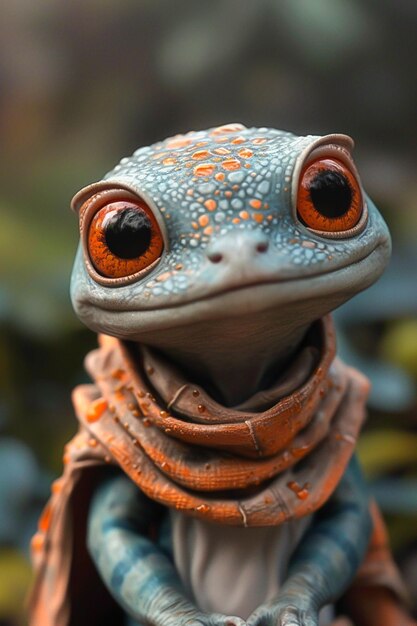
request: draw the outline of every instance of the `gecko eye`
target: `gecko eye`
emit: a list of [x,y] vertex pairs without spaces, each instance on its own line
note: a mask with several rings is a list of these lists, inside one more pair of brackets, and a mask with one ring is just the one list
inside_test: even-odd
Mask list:
[[298,189],[297,214],[301,222],[309,228],[326,233],[341,233],[349,231],[359,224],[364,208],[361,189],[358,180],[345,164],[333,158],[321,158],[307,165],[301,175]]
[[161,231],[151,210],[144,202],[138,199],[137,201],[117,201],[107,204],[98,210],[90,224],[87,237],[88,251],[92,264],[99,274],[108,278],[119,278],[129,276],[147,268],[161,256],[163,248],[163,239]]

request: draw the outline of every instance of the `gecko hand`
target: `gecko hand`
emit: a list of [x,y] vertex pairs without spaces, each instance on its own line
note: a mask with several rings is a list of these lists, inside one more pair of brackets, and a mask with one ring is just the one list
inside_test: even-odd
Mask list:
[[209,623],[208,621],[209,626],[246,626],[246,622],[239,617],[235,616],[228,616],[220,614],[210,614],[209,617]]
[[212,614],[203,614],[186,622],[183,626],[246,626],[246,622],[242,619],[238,617],[234,616],[228,616],[216,613]]
[[278,601],[262,605],[255,610],[247,620],[247,626],[318,626],[318,612],[313,606],[305,606],[301,607],[294,602],[294,598],[290,599],[280,598]]

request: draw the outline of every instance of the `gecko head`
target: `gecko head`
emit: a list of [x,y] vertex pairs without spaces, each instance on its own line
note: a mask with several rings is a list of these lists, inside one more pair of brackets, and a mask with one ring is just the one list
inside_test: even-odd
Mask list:
[[177,136],[136,151],[132,157],[124,158],[104,179],[81,190],[73,199],[73,208],[79,214],[81,238],[72,276],[72,301],[78,316],[91,329],[125,339],[144,340],[198,324],[259,317],[268,312],[270,320],[281,311],[307,323],[323,315],[373,283],[383,271],[390,254],[390,237],[382,217],[363,189],[351,154],[354,142],[346,135],[300,136],[273,129],[244,127],[238,123]]

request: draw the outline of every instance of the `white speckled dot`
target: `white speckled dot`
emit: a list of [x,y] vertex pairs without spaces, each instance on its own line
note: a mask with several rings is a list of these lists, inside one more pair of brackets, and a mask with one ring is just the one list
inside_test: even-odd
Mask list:
[[235,198],[231,200],[231,205],[233,209],[238,210],[242,208],[243,207],[243,203],[239,198]]
[[202,184],[197,187],[197,191],[203,195],[212,193],[215,191],[216,187],[214,183],[205,183],[203,184]]
[[236,172],[231,172],[227,177],[228,181],[229,181],[232,183],[240,183],[243,181],[244,177],[244,173],[240,171]]
[[270,188],[270,184],[267,180],[263,180],[258,186],[257,191],[261,194],[265,194],[269,192]]

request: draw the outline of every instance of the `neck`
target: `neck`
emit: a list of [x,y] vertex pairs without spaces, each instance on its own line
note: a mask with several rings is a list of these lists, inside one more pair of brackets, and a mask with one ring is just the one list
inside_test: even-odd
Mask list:
[[300,345],[309,325],[279,320],[275,316],[272,320],[256,318],[250,322],[243,320],[224,320],[215,325],[211,324],[204,325],[200,324],[184,329],[176,329],[174,334],[171,329],[168,337],[159,334],[154,341],[147,339],[148,344],[157,348],[175,364],[183,370],[188,379],[206,388],[215,398],[226,406],[238,405],[260,390],[267,387],[271,381],[271,372],[276,377],[279,372],[284,370],[288,361]]

